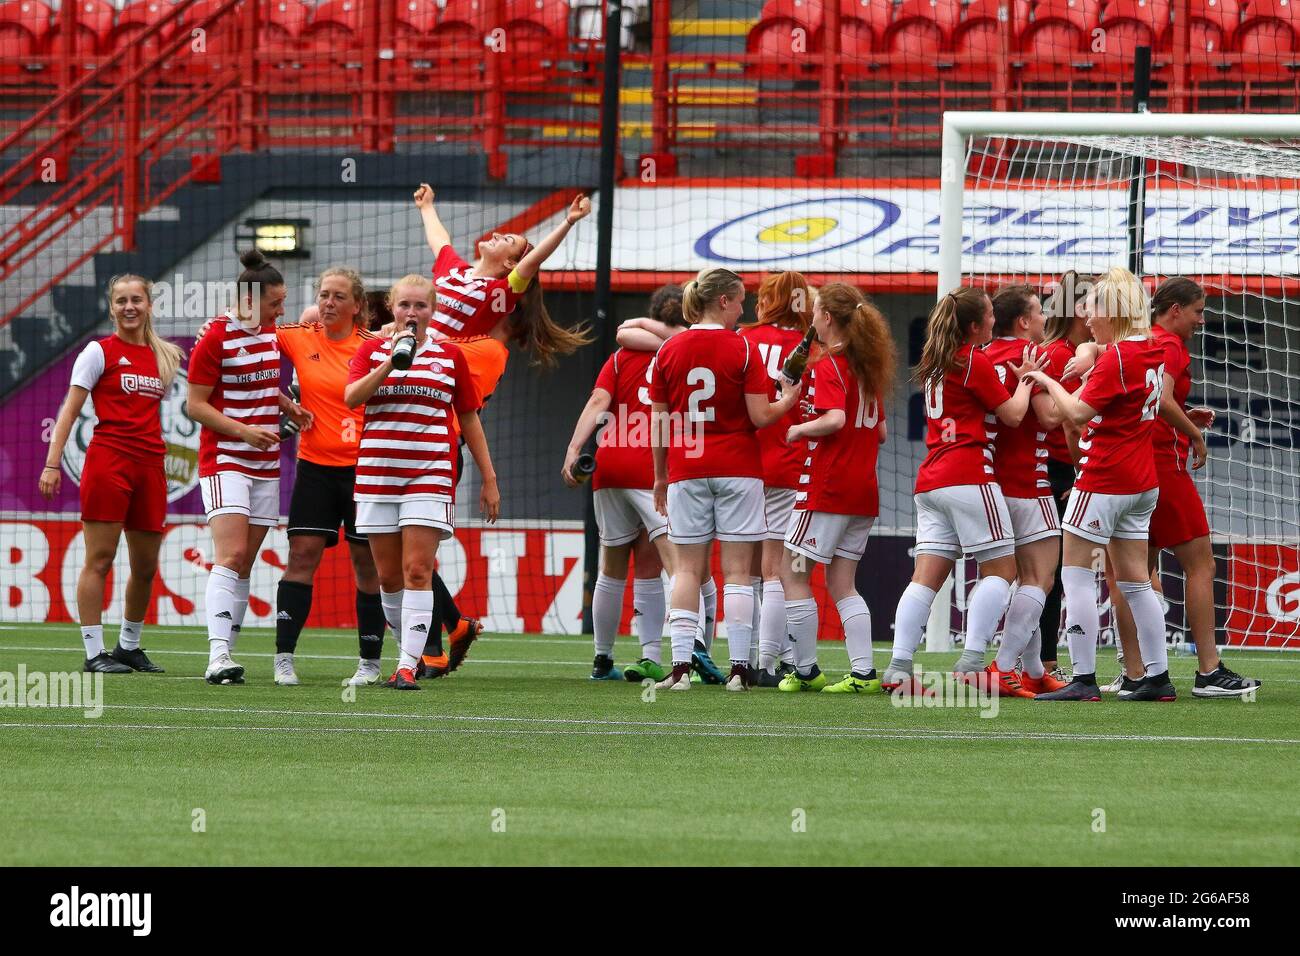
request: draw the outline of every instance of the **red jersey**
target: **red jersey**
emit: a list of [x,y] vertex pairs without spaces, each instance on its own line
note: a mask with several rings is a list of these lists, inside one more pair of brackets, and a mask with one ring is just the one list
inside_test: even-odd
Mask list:
[[93,447],[109,449],[116,455],[133,461],[162,463],[165,450],[161,428],[160,409],[165,390],[158,373],[156,357],[148,345],[127,343],[114,334],[88,344],[75,361],[70,383],[89,392],[96,418],[91,441]]
[[651,366],[650,400],[666,404],[675,424],[667,458],[668,481],[713,477],[762,477],[761,461],[754,426],[748,414],[745,394],[769,395],[770,381],[755,349],[744,338],[716,324],[701,323],[672,337],[660,347]]
[[[280,353],[275,325],[266,325],[250,331],[234,316],[228,314],[215,319],[196,345],[190,361],[188,376],[190,384],[213,387],[208,401],[216,410],[237,422],[279,433]],[[280,450],[278,444],[263,452],[240,440],[203,428],[200,437],[199,473],[202,478],[224,471],[236,471],[257,478],[270,479],[279,477]]]
[[[1180,408],[1185,410],[1187,398],[1191,388],[1190,353],[1184,340],[1179,336],[1156,324],[1153,328],[1152,340],[1163,349],[1164,374],[1170,375],[1174,383],[1173,397]],[[1153,442],[1156,470],[1160,473],[1174,473],[1187,471],[1187,462],[1190,449],[1190,440],[1157,415]]]
[[598,376],[594,387],[607,391],[611,395],[610,418],[598,435],[595,472],[592,477],[592,489],[611,488],[651,489],[653,485],[653,461],[650,437],[651,407],[648,372],[655,352],[621,348],[607,359]]
[[[1047,363],[1042,372],[1059,382],[1065,383],[1062,377],[1065,366],[1075,354],[1076,345],[1068,339],[1063,338],[1046,345],[1043,350],[1047,357]],[[1073,462],[1066,439],[1063,426],[1059,425],[1048,430],[1045,443],[1050,459],[1073,466]],[[1078,387],[1078,376],[1071,376],[1070,383],[1065,387],[1072,392]],[[1041,387],[1035,386],[1034,394],[1041,392]]]
[[927,422],[926,442],[928,453],[919,470],[914,488],[916,494],[944,487],[993,483],[995,479],[992,442],[997,438],[997,420],[994,410],[1011,397],[985,352],[967,343],[958,349],[956,356],[965,365],[947,373],[941,381],[925,383],[923,389]]
[[[765,487],[793,489],[798,486],[807,452],[806,443],[785,444],[784,437],[789,428],[803,420],[797,403],[780,421],[757,431]],[[777,380],[785,360],[803,338],[799,331],[770,324],[744,326],[738,332],[756,348],[770,382],[768,398],[775,402],[780,396],[780,388]]]
[[436,310],[429,326],[435,338],[468,337],[486,334],[506,315],[513,311],[521,294],[526,290],[528,282],[519,280],[513,271],[510,276],[497,278],[473,275],[471,266],[457,255],[449,243],[438,254],[433,269],[436,298]]
[[1157,486],[1152,443],[1164,373],[1163,348],[1151,339],[1135,336],[1110,345],[1099,357],[1080,396],[1080,400],[1097,411],[1097,415],[1090,420],[1080,440],[1080,475],[1074,486],[1082,491],[1116,495],[1136,494]]
[[[994,472],[1005,498],[1035,498],[1052,495],[1047,470],[1046,432],[1030,407],[1018,427],[1012,429],[999,421],[994,446]],[[1000,337],[991,341],[984,350],[1003,384],[1012,387],[1017,380],[1011,364],[1021,365],[1024,349],[1031,344],[1028,340],[1012,337]]]
[[[477,411],[482,403],[461,350],[451,342],[434,340],[430,334],[415,354],[409,370],[393,370],[365,405],[365,415],[357,465],[355,487],[355,500],[379,501],[410,495],[422,495],[449,502],[455,499],[455,445],[452,422],[453,414]],[[360,380],[390,357],[392,340],[384,339],[363,345],[352,359],[349,382]]]
[[816,440],[796,500],[796,509],[830,513],[874,517],[879,514],[879,496],[877,466],[883,410],[877,396],[866,396],[843,355],[829,355],[813,366],[812,375],[815,389],[814,412],[818,415],[835,408],[845,413],[845,423],[840,430]]

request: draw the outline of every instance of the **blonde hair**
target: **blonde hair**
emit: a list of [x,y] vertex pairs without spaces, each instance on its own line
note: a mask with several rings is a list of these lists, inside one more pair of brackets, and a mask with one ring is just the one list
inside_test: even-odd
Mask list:
[[884,316],[857,288],[848,284],[836,282],[822,287],[817,294],[817,303],[843,335],[842,342],[830,350],[832,354],[843,353],[865,394],[881,399],[891,392],[897,363],[896,347]]
[[693,325],[701,321],[706,310],[722,296],[735,294],[737,287],[743,293],[744,286],[743,281],[735,272],[721,268],[701,270],[695,280],[686,283],[683,289],[682,307],[684,316],[687,322]]
[[404,286],[412,286],[419,287],[426,291],[436,311],[436,298],[434,294],[434,286],[432,280],[423,274],[409,274],[394,282],[386,297],[386,305],[391,310],[394,304],[397,290]]
[[1115,341],[1136,335],[1151,337],[1150,303],[1148,295],[1141,281],[1126,268],[1117,266],[1108,270],[1096,283],[1090,295],[1092,315],[1108,318],[1111,322]]
[[118,284],[137,282],[143,287],[148,304],[143,327],[144,342],[154,354],[160,379],[166,389],[174,379],[185,356],[184,351],[174,344],[164,339],[157,334],[152,325],[152,282],[144,277],[134,274],[127,273],[114,276],[109,281],[107,294],[110,314],[116,326],[117,317],[113,307],[113,291]]
[[957,356],[958,350],[966,343],[972,327],[982,322],[989,298],[982,289],[971,287],[960,287],[942,296],[930,312],[927,322],[927,334],[920,361],[914,371],[916,381],[923,386],[942,379],[948,373],[964,366]]
[[357,311],[353,317],[353,326],[368,327],[369,321],[369,314],[368,301],[363,281],[359,273],[355,270],[348,267],[334,266],[324,270],[318,278],[316,288],[318,297],[325,279],[335,276],[342,277],[351,284],[351,293],[358,306]]

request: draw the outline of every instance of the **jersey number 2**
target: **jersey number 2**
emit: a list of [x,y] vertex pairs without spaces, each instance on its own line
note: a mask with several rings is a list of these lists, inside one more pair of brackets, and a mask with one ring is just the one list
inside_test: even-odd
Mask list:
[[716,380],[713,370],[703,367],[695,367],[688,372],[685,383],[693,388],[688,397],[688,420],[692,422],[712,422],[716,419],[714,407],[701,408],[701,403],[710,399],[716,394]]
[[1148,389],[1148,394],[1143,406],[1141,417],[1141,421],[1152,421],[1156,416],[1163,386],[1164,366],[1162,363],[1157,369],[1147,369],[1145,383]]

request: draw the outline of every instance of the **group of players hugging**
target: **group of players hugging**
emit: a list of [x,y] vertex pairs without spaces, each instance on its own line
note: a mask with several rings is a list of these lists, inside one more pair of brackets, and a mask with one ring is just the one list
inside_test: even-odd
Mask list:
[[[592,595],[593,679],[644,681],[678,692],[698,683],[832,693],[929,693],[913,676],[913,661],[937,593],[963,554],[979,563],[956,677],[1003,696],[1097,701],[1098,567],[1104,565],[1121,642],[1123,671],[1109,687],[1124,701],[1173,700],[1156,557],[1170,547],[1186,575],[1186,615],[1199,660],[1195,697],[1246,696],[1260,684],[1227,669],[1216,650],[1209,523],[1189,471],[1203,467],[1213,411],[1184,407],[1191,384],[1187,343],[1204,322],[1205,292],[1189,278],[1166,279],[1152,295],[1122,267],[1091,281],[1070,273],[1054,286],[1049,310],[1032,287],[952,289],[933,308],[915,380],[924,392],[927,455],[915,479],[915,571],[896,608],[892,657],[879,675],[873,663],[871,614],[855,583],[879,506],[877,464],[898,358],[886,318],[855,286],[834,281],[815,290],[795,271],[766,276],[757,292],[757,322],[741,325],[745,282],[723,268],[653,294],[648,317],[625,322],[573,432],[561,473],[570,486],[586,478],[581,449],[599,428],[592,485],[602,556]],[[456,255],[429,186],[422,184],[414,196],[435,261],[431,276],[405,275],[388,291],[381,320],[355,270],[336,266],[320,274],[316,302],[297,323],[284,323],[285,278],[256,250],[242,254],[235,304],[201,328],[188,365],[188,415],[201,426],[198,476],[212,542],[203,609],[209,639],[208,683],[243,684],[246,669],[232,657],[249,602],[249,573],[268,530],[280,522],[279,465],[282,415],[300,434],[288,522],[289,559],[277,592],[275,684],[298,685],[293,659],[324,550],[345,537],[355,577],[359,662],[347,685],[378,684],[385,624],[398,642],[399,660],[386,686],[408,691],[459,668],[482,626],[460,612],[434,565],[439,542],[453,533],[453,502],[466,448],[480,476],[480,512],[495,522],[501,495],[479,412],[504,374],[511,342],[547,367],[591,341],[587,330],[555,324],[543,305],[538,270],[592,206],[578,195],[557,227],[535,246],[520,234],[494,232],[480,241],[472,265]],[[39,483],[47,499],[59,493],[63,449],[88,396],[97,419],[79,483],[86,557],[75,592],[88,672],[160,672],[139,644],[158,564],[167,500],[160,404],[186,356],[153,330],[151,282],[123,274],[107,290],[113,331],[78,355]],[[852,669],[834,684],[817,667],[818,610],[810,580],[819,563],[839,615]],[[101,620],[107,582],[124,531],[130,567],[117,646],[106,651]],[[619,670],[612,657],[630,567],[640,660]],[[710,569],[718,541],[729,671],[710,657],[719,596]],[[1072,676],[1056,666],[1063,594]],[[282,355],[295,369],[297,399],[280,388]],[[996,658],[986,665],[986,651],[1005,616]]]

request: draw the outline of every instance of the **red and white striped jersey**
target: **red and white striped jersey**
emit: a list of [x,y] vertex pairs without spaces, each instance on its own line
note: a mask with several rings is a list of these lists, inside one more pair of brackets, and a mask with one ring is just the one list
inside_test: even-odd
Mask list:
[[[447,501],[455,500],[455,441],[453,431],[453,413],[475,412],[483,405],[466,360],[458,345],[428,337],[417,351],[408,370],[393,370],[366,404],[355,481],[355,500],[380,501],[395,497],[420,496]],[[362,378],[389,359],[392,343],[388,338],[364,344],[352,359],[349,383]]]
[[[242,326],[237,317],[227,314],[214,320],[206,333],[196,345],[190,361],[188,376],[190,384],[212,387],[209,403],[218,411],[241,424],[279,432],[280,353],[274,324],[266,325],[251,331]],[[227,470],[265,479],[279,478],[279,445],[263,451],[235,438],[220,434],[205,427],[200,434],[199,474],[202,478]]]
[[519,280],[515,273],[497,278],[472,275],[472,266],[459,257],[451,246],[447,244],[438,255],[433,270],[436,298],[436,311],[429,326],[435,338],[469,337],[486,334],[505,316],[512,312],[528,284],[528,280]]
[[[1031,406],[1026,412],[1020,425],[1013,428],[998,421],[994,450],[995,477],[1005,497],[1022,499],[1035,498],[1051,494],[1047,465],[1049,451],[1046,444],[1047,434]],[[1014,337],[999,337],[993,339],[984,349],[1000,379],[1009,391],[1016,387],[1017,379],[1010,366],[1022,364],[1024,351],[1031,343],[1027,340]]]

